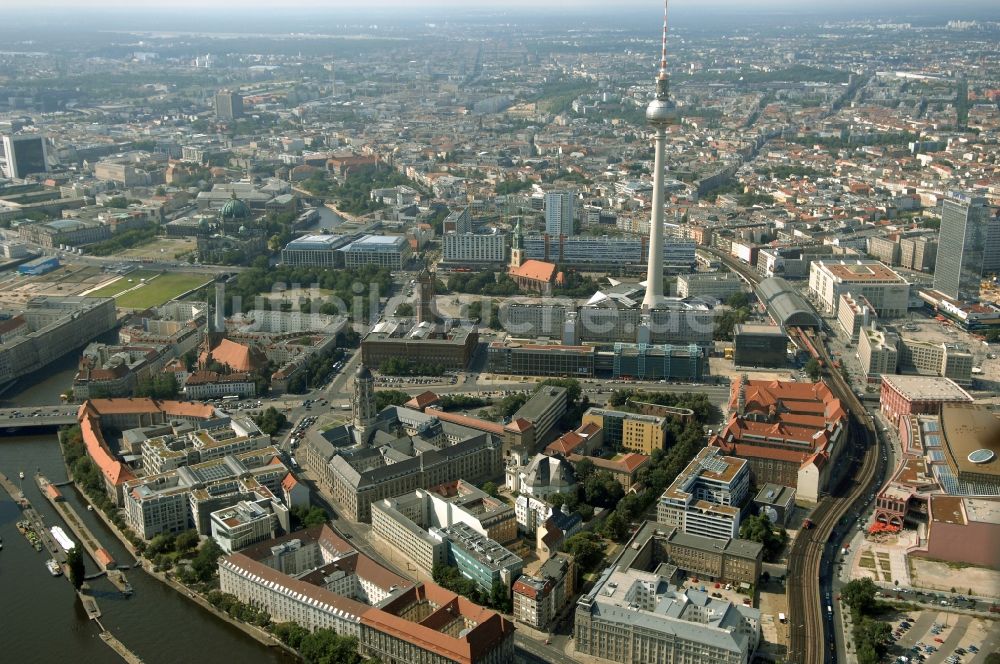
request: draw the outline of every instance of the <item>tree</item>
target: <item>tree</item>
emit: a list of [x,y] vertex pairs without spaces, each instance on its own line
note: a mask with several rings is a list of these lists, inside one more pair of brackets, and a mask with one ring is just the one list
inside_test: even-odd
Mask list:
[[146,547],[145,554],[146,558],[153,559],[155,556],[175,550],[175,536],[171,533],[161,533],[153,538]]
[[592,568],[601,560],[604,550],[603,544],[597,535],[589,531],[583,531],[567,539],[564,545],[566,552],[574,556],[578,563],[581,570],[588,570]]
[[405,317],[414,316],[414,308],[409,302],[404,302],[397,306],[395,313],[396,316]]
[[841,590],[841,596],[845,604],[855,612],[861,615],[868,613],[874,608],[877,588],[872,579],[866,577],[859,579],[853,580],[843,586]]
[[299,652],[307,664],[358,664],[362,661],[357,651],[358,646],[356,638],[340,636],[333,629],[319,629],[314,632],[303,637],[300,642]]
[[881,660],[874,648],[870,643],[863,643],[858,644],[857,653],[857,657],[859,664],[878,664]]
[[615,541],[620,541],[625,538],[629,531],[629,525],[627,520],[622,516],[618,510],[614,510],[611,514],[605,521],[603,527],[603,531],[606,537]]
[[892,628],[890,624],[881,620],[877,620],[865,617],[856,626],[855,633],[855,637],[859,644],[869,643],[879,655],[884,654],[885,648],[889,641],[889,637],[892,632]]
[[585,458],[575,464],[574,469],[579,482],[584,482],[595,472],[596,468],[592,460]]
[[200,538],[196,530],[191,529],[180,533],[176,536],[174,544],[175,547],[178,552],[185,552],[194,548],[198,545]]
[[493,582],[491,589],[488,603],[494,609],[503,613],[512,613],[512,601],[510,589],[498,579]]
[[585,502],[593,506],[609,508],[614,507],[624,496],[624,491],[620,483],[607,471],[599,471],[591,474],[583,485]]
[[79,547],[74,547],[67,552],[67,558],[66,563],[68,567],[70,580],[75,590],[80,590],[85,578],[85,567],[83,557]]
[[214,539],[209,538],[199,547],[198,552],[191,562],[191,568],[199,581],[206,582],[213,578],[217,571],[217,561],[224,553]]
[[329,520],[329,515],[322,507],[313,505],[309,507],[299,506],[294,506],[290,509],[291,521],[291,526],[293,530],[311,527],[324,524]]
[[402,405],[411,398],[409,394],[400,390],[381,390],[375,392],[376,404],[376,408],[379,412],[386,407],[392,405]]
[[774,560],[780,553],[784,545],[787,536],[783,531],[776,533],[770,520],[766,513],[745,518],[740,528],[740,537],[752,541],[760,543],[764,546],[764,557],[768,560]]
[[282,413],[278,411],[275,407],[271,406],[252,418],[262,432],[272,436],[277,434],[287,423],[287,417]]
[[305,637],[309,634],[308,630],[297,623],[293,622],[283,622],[275,625],[273,629],[274,635],[287,645],[297,650]]
[[805,363],[804,370],[813,382],[816,382],[820,377],[822,369],[820,364],[816,358],[811,358]]
[[492,481],[488,481],[482,485],[482,490],[489,495],[495,497],[498,495],[498,488],[496,484]]

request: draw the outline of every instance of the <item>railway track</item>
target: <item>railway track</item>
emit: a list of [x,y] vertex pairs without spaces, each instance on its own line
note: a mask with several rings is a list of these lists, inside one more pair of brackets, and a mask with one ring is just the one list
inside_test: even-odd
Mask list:
[[[792,630],[788,661],[807,664],[837,661],[832,611],[824,608],[824,593],[831,594],[831,577],[823,577],[824,554],[831,544],[836,544],[835,531],[843,518],[865,495],[874,479],[878,465],[878,449],[875,443],[875,432],[864,407],[840,372],[834,367],[823,343],[810,331],[804,331],[824,363],[830,387],[847,409],[850,425],[849,448],[841,453],[841,460],[850,457],[850,467],[830,493],[821,499],[813,513],[813,529],[800,532],[789,553],[788,582],[786,586],[791,617],[796,611],[800,617],[794,625],[802,627]],[[832,596],[828,605],[832,607]]]
[[[840,461],[850,463],[829,494],[820,499],[811,516],[813,528],[801,531],[789,550],[786,592],[789,607],[790,639],[787,661],[804,664],[836,664],[837,658],[832,610],[824,608],[824,592],[831,596],[828,606],[832,607],[832,555],[827,559],[829,575],[823,577],[824,555],[837,540],[837,528],[843,518],[864,496],[875,478],[878,467],[878,447],[874,428],[863,405],[832,361],[823,341],[811,330],[797,328],[788,332],[806,342],[809,352],[821,361],[829,386],[847,410],[850,428],[845,440],[849,447],[839,454]],[[711,247],[710,252],[755,288],[762,278],[756,271]]]

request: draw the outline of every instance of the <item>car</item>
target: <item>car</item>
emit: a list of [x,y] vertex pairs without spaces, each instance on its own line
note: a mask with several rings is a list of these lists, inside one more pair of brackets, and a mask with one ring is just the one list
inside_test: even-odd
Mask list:
[[934,640],[936,642],[942,644],[944,643],[944,640],[939,637],[935,637]]
[[968,654],[966,650],[960,647],[955,649],[955,653],[959,655],[963,655]]

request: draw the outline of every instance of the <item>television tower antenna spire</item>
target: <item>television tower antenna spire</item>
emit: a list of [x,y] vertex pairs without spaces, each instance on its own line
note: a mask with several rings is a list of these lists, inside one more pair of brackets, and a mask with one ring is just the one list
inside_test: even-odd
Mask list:
[[647,122],[654,131],[654,183],[648,245],[646,289],[642,306],[646,310],[651,310],[661,304],[664,298],[663,279],[664,210],[665,203],[664,186],[665,151],[666,129],[675,117],[675,109],[669,99],[668,76],[666,68],[666,42],[668,25],[667,18],[668,0],[664,0],[664,15],[660,67],[656,82],[656,96],[649,104],[646,111]]

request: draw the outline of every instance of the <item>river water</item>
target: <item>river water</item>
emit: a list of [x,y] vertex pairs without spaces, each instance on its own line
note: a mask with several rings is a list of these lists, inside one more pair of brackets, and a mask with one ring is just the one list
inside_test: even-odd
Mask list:
[[[0,556],[0,623],[3,629],[2,662],[61,662],[113,664],[123,661],[98,637],[99,628],[88,619],[65,578],[53,578],[44,566],[47,554],[36,552],[15,528],[21,512],[6,493],[0,490],[0,535],[4,544]],[[182,662],[228,662],[280,664],[295,661],[285,652],[263,646],[239,630],[217,618],[140,570],[126,572],[135,592],[130,598],[123,598],[105,578],[92,581],[103,616],[100,622],[147,664],[164,664]],[[43,516],[47,525],[64,525],[38,490],[31,476],[38,470],[56,483],[67,479],[55,433],[15,437],[0,430],[0,470],[15,483],[21,470],[27,475],[21,485],[32,504]],[[57,403],[59,392],[66,388],[75,366],[75,358],[67,365],[51,366],[52,374],[24,387],[18,395],[5,395],[2,404],[27,405]],[[93,513],[88,512],[76,489],[68,485],[61,490],[112,556],[123,564],[132,562],[125,549]],[[98,571],[94,562],[85,556],[88,573]]]
[[[72,662],[76,664],[116,664],[123,660],[98,637],[99,628],[87,618],[68,581],[51,576],[44,565],[48,555],[35,551],[15,528],[21,512],[9,497],[0,489],[0,536],[4,545],[0,553],[0,623],[4,637],[0,652],[0,662]],[[204,610],[140,570],[126,572],[135,593],[124,599],[106,579],[91,580],[102,612],[101,623],[147,664],[172,664],[180,662],[239,662],[243,664],[287,664],[296,660],[283,651],[267,647]],[[0,471],[16,483],[19,470],[27,475],[21,486],[34,507],[43,515],[47,526],[64,525],[35,485],[32,476],[37,470],[56,483],[67,479],[55,433],[15,437],[0,430]],[[0,408],[59,404],[59,395],[71,386],[80,352],[72,352],[0,396]],[[123,564],[131,563],[126,550],[96,516],[89,511],[75,488],[68,486],[61,490],[112,556]],[[319,206],[320,218],[312,228],[335,231],[343,220],[331,210]],[[85,555],[88,573],[97,572],[96,564]]]

